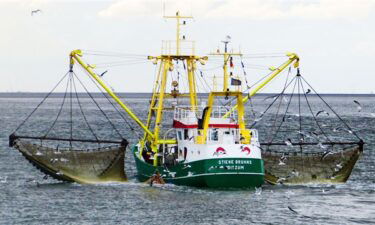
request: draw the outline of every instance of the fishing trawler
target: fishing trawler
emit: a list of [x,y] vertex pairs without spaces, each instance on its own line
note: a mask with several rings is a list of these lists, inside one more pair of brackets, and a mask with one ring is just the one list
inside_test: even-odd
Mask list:
[[[181,26],[185,25],[190,16],[183,16],[178,12],[173,16],[166,16],[167,19],[176,19],[176,41],[162,41],[162,54],[157,56],[148,56],[148,60],[158,67],[145,123],[125,104],[103,80],[101,75],[94,71],[96,65],[85,63],[83,50],[75,50],[70,53],[70,84],[76,75],[73,71],[74,65],[78,64],[87,72],[91,80],[98,86],[105,97],[114,100],[144,132],[137,143],[131,148],[135,161],[138,179],[143,182],[157,176],[165,182],[180,185],[219,188],[252,188],[261,186],[266,181],[273,184],[281,183],[278,181],[301,182],[335,180],[346,181],[361,151],[364,142],[336,143],[332,142],[326,143],[314,142],[306,143],[301,138],[295,143],[274,142],[260,143],[257,130],[250,126],[251,122],[247,118],[244,104],[248,101],[287,68],[292,66],[298,70],[297,81],[301,77],[299,73],[299,57],[293,53],[286,53],[287,60],[278,67],[270,67],[271,72],[252,87],[247,86],[246,92],[242,90],[242,79],[231,72],[233,56],[242,56],[241,52],[228,51],[229,39],[224,40],[224,51],[216,50],[210,57],[222,57],[223,77],[218,77],[222,82],[222,86],[213,85],[206,100],[199,94],[196,74],[198,65],[204,67],[209,56],[199,56],[195,54],[195,43],[180,35]],[[72,132],[69,138],[47,138],[47,134],[41,137],[34,137],[11,135],[10,143],[21,151],[27,158],[48,174],[61,180],[91,183],[93,181],[126,181],[123,169],[119,164],[123,159],[124,154],[116,154],[115,159],[109,160],[109,152],[99,148],[102,156],[98,158],[96,153],[85,154],[82,159],[90,167],[87,157],[102,164],[102,170],[83,175],[90,178],[82,179],[82,173],[76,171],[78,167],[63,163],[57,167],[46,158],[50,154],[46,152],[45,157],[33,156],[44,147],[33,145],[31,153],[26,149],[31,148],[29,144],[20,142],[20,139],[33,139],[67,141],[90,142],[121,144],[115,151],[122,153],[128,141],[100,140],[94,135],[96,140],[73,139]],[[286,167],[279,162],[287,154],[269,150],[271,146],[295,145],[300,147],[300,154],[305,145],[313,146],[353,144],[360,146],[349,153],[344,162],[351,160],[347,166],[330,176],[333,164],[345,158],[323,162],[330,165],[322,170],[316,162],[328,159],[323,153],[314,153],[314,158],[304,155],[293,158],[288,155],[290,161],[302,161],[311,158],[309,165],[314,174],[305,170],[307,164],[297,167]],[[291,177],[287,175],[291,172],[298,173],[297,169],[305,175]],[[118,131],[104,112],[100,110],[109,121],[114,130]],[[187,85],[185,92],[180,90],[184,81]],[[184,76],[178,69],[183,66]],[[73,157],[78,160],[76,164],[81,165],[79,158]],[[283,95],[284,90],[273,102]],[[279,169],[274,169],[278,166],[284,166]],[[264,154],[266,163],[262,158]],[[300,128],[298,134],[302,133]]]
[[[288,61],[273,71],[269,77],[248,94],[244,94],[239,85],[242,81],[235,78],[228,68],[228,62],[232,68],[232,57],[241,54],[227,51],[229,40],[224,41],[225,49],[221,54],[219,50],[211,55],[223,57],[223,86],[218,90],[212,90],[208,95],[207,103],[200,96],[201,102],[198,101],[197,80],[196,72],[198,63],[204,67],[209,57],[195,55],[194,41],[187,41],[180,33],[180,27],[187,24],[185,20],[193,18],[189,16],[181,16],[178,11],[175,16],[164,17],[170,19],[176,19],[177,23],[176,41],[163,41],[162,54],[158,56],[148,56],[148,60],[159,67],[150,102],[146,124],[122,101],[94,70],[96,65],[86,63],[83,59],[85,53],[81,50],[75,50],[71,52],[69,70],[59,83],[66,77],[68,78],[66,90],[63,101],[55,120],[44,135],[40,136],[18,135],[17,131],[50,95],[50,92],[46,97],[9,138],[11,146],[15,147],[30,161],[45,173],[57,179],[83,183],[119,181],[126,180],[122,166],[116,166],[123,161],[125,140],[106,114],[83,85],[74,71],[74,67],[77,63],[84,69],[106,98],[105,92],[136,122],[145,133],[132,148],[137,170],[137,176],[140,181],[145,181],[157,174],[166,182],[181,185],[205,187],[258,187],[263,184],[265,172],[259,144],[257,130],[246,128],[244,103],[274,78],[289,65],[294,62],[298,66],[298,56],[294,54],[288,54]],[[107,140],[99,139],[88,122],[81,104],[75,85],[75,78],[81,85],[111,125],[112,129],[118,133],[122,140]],[[69,127],[68,138],[50,136],[50,132],[58,121],[66,99],[70,102],[68,123],[65,127]],[[73,126],[73,107],[73,102],[77,102],[78,114],[84,115],[80,121],[84,121],[95,139],[75,138]],[[81,153],[79,144],[74,148],[74,143],[91,143],[96,144],[100,147],[93,152]],[[58,144],[53,147],[42,146],[47,141],[68,142],[67,151],[61,151]],[[80,167],[90,167],[90,163],[101,166],[94,171],[78,171]],[[101,147],[103,143],[121,145],[110,151],[105,147]],[[188,86],[184,93],[180,92],[181,82],[186,82]],[[183,65],[186,76],[182,76],[178,70],[179,65]],[[230,98],[231,105],[223,105],[217,103]],[[167,90],[167,84],[171,84],[171,91]],[[172,74],[177,71],[177,78]],[[32,139],[38,143],[31,143]]]
[[[284,69],[293,62],[298,66],[299,57],[295,54],[288,54],[288,60],[273,72],[271,76],[259,85],[247,96],[238,88],[234,91],[229,84],[230,77],[231,83],[240,81],[232,78],[228,70],[228,64],[233,55],[240,55],[240,53],[227,52],[228,41],[224,42],[225,48],[223,53],[214,53],[223,57],[223,85],[222,90],[209,92],[207,103],[203,101],[198,102],[198,97],[195,71],[198,63],[204,65],[208,58],[207,56],[198,56],[194,54],[194,42],[188,42],[185,37],[181,38],[180,26],[187,24],[184,20],[192,18],[187,16],[181,16],[178,11],[175,16],[165,17],[176,19],[177,23],[176,41],[163,42],[165,52],[161,55],[147,57],[155,64],[159,65],[159,72],[157,73],[149,108],[147,122],[143,123],[118,97],[114,92],[103,83],[100,77],[93,71],[92,67],[82,60],[83,53],[79,50],[73,51],[70,56],[72,65],[76,62],[81,65],[134,120],[144,131],[144,137],[132,148],[137,168],[137,176],[140,181],[145,181],[158,173],[166,182],[181,185],[204,187],[260,187],[264,181],[264,167],[259,144],[257,130],[246,128],[244,103],[253,95],[254,95]],[[170,75],[175,69],[175,65],[183,65],[187,73],[188,93],[184,94],[179,92],[179,82]],[[222,98],[232,98],[234,106],[226,107],[214,104]],[[190,52],[183,51],[181,47],[183,43],[191,43]],[[187,98],[189,103],[182,106],[178,99]],[[168,93],[167,85],[170,81],[173,89]],[[167,127],[166,122],[173,125],[166,131],[162,128]],[[173,112],[173,116],[168,117],[167,111]]]

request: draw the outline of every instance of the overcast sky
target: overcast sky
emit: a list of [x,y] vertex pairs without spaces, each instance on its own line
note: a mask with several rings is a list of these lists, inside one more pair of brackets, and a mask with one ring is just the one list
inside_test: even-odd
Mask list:
[[[194,16],[194,21],[188,21],[188,26],[184,27],[183,32],[188,38],[196,41],[197,53],[203,55],[215,50],[226,34],[232,37],[233,46],[240,46],[242,52],[251,54],[256,53],[295,52],[301,57],[301,72],[320,93],[375,93],[375,73],[372,67],[375,63],[375,0],[209,0],[116,0],[112,1],[56,0],[0,0],[0,78],[0,92],[19,91],[48,92],[67,70],[69,52],[74,49],[84,49],[147,55],[155,55],[160,54],[161,41],[174,39],[175,22],[162,19],[164,1],[166,14],[173,14],[178,8],[182,13]],[[106,80],[116,91],[127,92],[150,92],[154,76],[154,67],[151,62],[107,69]],[[282,58],[277,60],[264,60],[253,64],[276,66],[286,60]],[[249,76],[259,77],[268,71],[252,70]],[[272,86],[264,92],[278,92],[277,86]],[[43,12],[31,15],[31,11],[39,8]]]

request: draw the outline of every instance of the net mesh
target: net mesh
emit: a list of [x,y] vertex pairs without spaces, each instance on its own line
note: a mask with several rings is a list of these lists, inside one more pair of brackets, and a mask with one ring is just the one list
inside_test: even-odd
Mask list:
[[122,182],[127,180],[124,168],[124,159],[126,146],[107,147],[103,148],[82,150],[61,149],[48,147],[31,143],[26,141],[16,140],[14,147],[20,151],[24,157],[40,170],[44,173],[58,180],[70,182],[87,183],[110,182]]
[[266,181],[272,184],[282,183],[291,184],[314,183],[337,183],[344,182],[348,179],[355,164],[362,152],[362,145],[349,145],[345,146],[341,145],[334,145],[332,151],[328,152],[317,151],[313,152],[304,152],[298,151],[281,152],[271,148],[269,150],[261,152],[264,161],[265,171],[265,177]]

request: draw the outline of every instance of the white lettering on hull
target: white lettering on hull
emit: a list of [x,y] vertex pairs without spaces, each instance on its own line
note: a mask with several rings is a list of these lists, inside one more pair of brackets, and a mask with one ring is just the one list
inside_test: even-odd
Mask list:
[[252,165],[252,161],[250,160],[219,160],[218,163],[220,165],[229,165],[233,164],[242,165]]

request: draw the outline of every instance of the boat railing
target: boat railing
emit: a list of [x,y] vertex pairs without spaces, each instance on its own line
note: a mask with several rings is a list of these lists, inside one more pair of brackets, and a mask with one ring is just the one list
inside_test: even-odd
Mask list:
[[170,131],[175,129],[167,128],[161,128],[159,131],[159,136],[164,138],[165,140],[170,139],[168,140],[175,139],[177,138],[176,133],[177,132],[172,132]]
[[[224,84],[223,79],[224,81],[224,76],[219,76],[215,75],[215,76],[208,77],[209,82],[210,81],[212,80],[212,91],[222,91],[222,88]],[[237,85],[235,86],[230,86],[228,87],[230,91],[242,91],[242,87],[241,85]],[[238,80],[242,80],[240,76],[237,76],[233,75],[232,78],[234,78]],[[245,82],[241,82],[243,83]]]
[[[179,55],[195,55],[195,41],[185,40],[180,40],[179,43]],[[165,40],[163,41],[162,42],[162,48],[161,50],[163,55],[174,55],[177,53],[176,50],[176,40]]]
[[[181,107],[176,107],[174,113],[174,118],[175,120],[188,119],[193,119],[202,118],[202,116],[204,109],[203,107],[193,108],[192,110],[191,106],[185,106],[187,107],[179,106]],[[235,111],[230,111],[231,107],[229,106],[214,106],[211,113],[211,118],[222,118],[227,112],[231,112],[229,118],[234,119],[238,118],[237,117],[237,112]]]
[[[229,142],[239,143],[241,142],[243,138],[241,134],[241,129],[237,129],[232,128],[231,127],[229,131],[223,131],[225,132],[220,134],[218,130],[216,129],[209,129],[208,132],[206,141],[209,143],[222,142],[226,140],[232,140]],[[257,142],[258,144],[258,131],[254,129],[250,129],[251,135],[251,143]],[[199,138],[195,138],[195,142],[197,143],[199,142]],[[223,137],[226,135],[227,135],[225,138]],[[226,132],[230,132],[228,133],[224,133]]]

